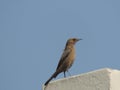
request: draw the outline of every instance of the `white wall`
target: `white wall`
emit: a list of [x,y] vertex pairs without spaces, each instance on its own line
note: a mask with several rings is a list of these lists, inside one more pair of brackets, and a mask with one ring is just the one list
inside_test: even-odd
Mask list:
[[83,74],[78,75],[66,78],[58,79],[60,80],[51,81],[46,88],[43,84],[43,90],[120,90],[120,71],[116,70],[109,69],[105,68],[107,69],[103,69],[90,72]]

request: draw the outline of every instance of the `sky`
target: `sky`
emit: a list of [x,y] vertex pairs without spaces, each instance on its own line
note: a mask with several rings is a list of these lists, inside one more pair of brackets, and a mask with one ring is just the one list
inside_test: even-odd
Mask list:
[[[88,72],[99,69],[105,68],[120,69],[120,10],[120,0],[0,0],[0,90],[41,90],[42,86],[45,82],[54,72],[57,66],[59,60],[64,49],[65,44],[68,38],[76,37],[77,38],[82,38],[82,40],[76,44],[76,58],[74,63],[70,70],[69,70],[72,75],[76,75]],[[60,73],[55,80],[62,78],[64,74]]]

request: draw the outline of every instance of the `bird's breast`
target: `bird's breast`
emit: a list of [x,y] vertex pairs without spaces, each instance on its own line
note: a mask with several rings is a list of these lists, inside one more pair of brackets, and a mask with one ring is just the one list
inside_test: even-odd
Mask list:
[[71,67],[75,59],[75,49],[73,48],[70,53],[67,59],[68,69]]

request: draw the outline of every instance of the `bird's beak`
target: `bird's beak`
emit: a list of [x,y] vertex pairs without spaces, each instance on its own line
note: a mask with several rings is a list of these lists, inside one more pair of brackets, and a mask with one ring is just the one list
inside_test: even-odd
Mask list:
[[77,41],[84,40],[82,39],[77,39]]

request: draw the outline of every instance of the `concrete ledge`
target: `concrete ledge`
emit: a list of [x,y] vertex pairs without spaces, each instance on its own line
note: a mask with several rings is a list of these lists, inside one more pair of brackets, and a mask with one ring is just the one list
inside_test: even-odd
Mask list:
[[49,86],[45,87],[43,85],[43,90],[120,90],[120,71],[116,70],[111,70],[113,69],[104,68],[106,69],[102,69],[94,71],[79,75],[73,76],[66,78],[60,79],[55,81],[51,81],[48,85]]

